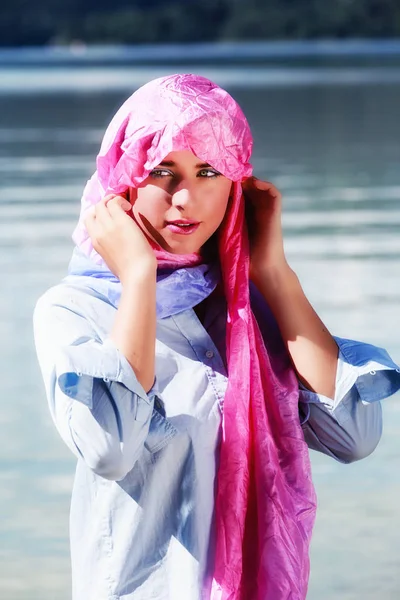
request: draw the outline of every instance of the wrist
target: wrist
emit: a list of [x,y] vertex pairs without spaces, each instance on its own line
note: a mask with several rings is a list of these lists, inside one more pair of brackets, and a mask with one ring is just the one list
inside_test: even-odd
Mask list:
[[281,298],[286,298],[293,297],[301,288],[300,283],[296,274],[286,262],[284,265],[269,267],[258,272],[256,276],[252,280],[256,286],[268,302],[272,303],[279,302]]
[[144,283],[148,281],[156,281],[157,265],[156,258],[154,261],[150,260],[143,261],[136,264],[129,269],[120,275],[120,280],[123,287],[127,287],[136,286],[141,283]]
[[256,285],[267,284],[275,287],[279,287],[286,284],[293,279],[294,272],[285,260],[271,264],[260,265],[255,269],[251,264],[250,269],[250,278]]

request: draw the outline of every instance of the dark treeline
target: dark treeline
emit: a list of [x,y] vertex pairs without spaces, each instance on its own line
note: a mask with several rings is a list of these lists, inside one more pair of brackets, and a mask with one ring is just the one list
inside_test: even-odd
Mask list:
[[76,40],[88,43],[118,43],[127,44],[237,40],[305,39],[326,38],[369,38],[400,37],[400,0],[170,0],[56,0],[40,0],[34,3],[23,0],[1,0],[0,17],[0,46],[11,46],[55,44],[67,44]]

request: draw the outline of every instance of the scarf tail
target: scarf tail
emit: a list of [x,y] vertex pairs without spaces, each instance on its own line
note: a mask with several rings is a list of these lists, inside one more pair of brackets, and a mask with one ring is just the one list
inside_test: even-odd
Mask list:
[[[216,550],[211,600],[305,600],[309,575],[309,546],[315,515],[315,495],[312,483],[309,457],[298,417],[298,383],[293,371],[285,370],[285,380],[273,381],[274,375],[258,325],[251,311],[248,281],[249,257],[247,235],[244,219],[244,203],[238,199],[221,235],[220,256],[228,306],[227,349],[229,380],[224,403],[223,434],[217,483],[216,514]],[[241,197],[241,187],[237,184],[235,194]]]

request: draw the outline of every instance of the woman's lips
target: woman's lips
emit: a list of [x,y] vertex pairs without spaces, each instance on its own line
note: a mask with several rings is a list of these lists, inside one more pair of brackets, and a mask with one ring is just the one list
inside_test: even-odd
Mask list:
[[176,222],[167,222],[166,226],[168,230],[175,234],[184,235],[189,235],[195,232],[198,228],[201,223],[197,222],[174,221]]

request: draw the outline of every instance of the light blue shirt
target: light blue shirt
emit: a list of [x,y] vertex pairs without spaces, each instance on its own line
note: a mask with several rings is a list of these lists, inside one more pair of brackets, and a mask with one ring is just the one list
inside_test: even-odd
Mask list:
[[[223,348],[225,313],[218,309],[201,324],[193,308],[157,321],[156,380],[151,392],[146,394],[126,359],[108,338],[117,310],[104,296],[84,285],[63,283],[47,291],[37,303],[34,318],[35,341],[51,414],[60,435],[78,459],[71,504],[70,531],[74,600],[205,600],[209,593],[213,539],[214,486],[221,415],[227,380]],[[336,338],[339,350],[335,397],[331,399],[301,388],[299,392],[299,415],[308,446],[343,462],[358,460],[372,452],[381,437],[382,423],[380,400],[400,389],[400,370],[384,350],[367,344]]]

